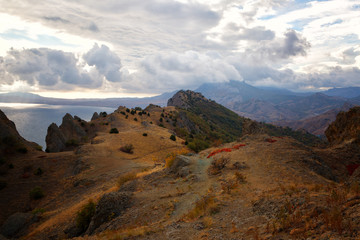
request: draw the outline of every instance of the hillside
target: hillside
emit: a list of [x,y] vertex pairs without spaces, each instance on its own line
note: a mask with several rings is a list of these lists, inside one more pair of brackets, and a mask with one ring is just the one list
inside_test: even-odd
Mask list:
[[[70,115],[64,116],[63,122],[55,131],[76,140],[78,136],[74,130],[79,127],[84,130],[86,137],[58,152],[44,152],[36,151],[14,156],[10,160],[14,167],[0,174],[0,181],[7,184],[0,190],[0,237],[31,239],[219,239],[301,239],[311,237],[315,239],[358,239],[360,230],[360,182],[355,173],[349,177],[348,166],[360,163],[357,157],[360,153],[358,148],[350,152],[335,146],[324,148],[310,147],[291,137],[270,134],[284,129],[262,124],[240,117],[213,101],[204,98],[201,94],[188,91],[180,91],[169,100],[169,106],[164,108],[151,104],[145,109],[120,107],[112,114],[94,113],[93,120],[86,122]],[[196,153],[187,147],[200,135],[207,142],[214,134],[235,139],[227,143],[220,142]],[[189,129],[193,139],[188,135],[183,139],[177,132],[180,128]],[[222,126],[224,130],[213,127]]]
[[[234,141],[240,137],[247,134],[264,133],[275,136],[291,136],[304,143],[312,145],[320,144],[323,142],[316,137],[303,131],[293,131],[288,128],[277,127],[269,124],[261,123],[239,116],[234,112],[215,102],[204,97],[202,94],[187,90],[189,91],[180,91],[168,100],[168,106],[173,106],[177,107],[180,118],[184,124],[180,124],[179,128],[175,129],[178,134],[184,138],[191,144],[193,142],[198,145],[206,145],[202,142],[208,142],[206,146],[210,146],[215,142],[229,142]],[[203,149],[206,147],[196,147],[196,149]]]
[[303,129],[312,134],[319,136],[325,137],[325,132],[329,125],[334,121],[335,121],[337,114],[341,111],[346,111],[354,105],[346,104],[345,104],[340,108],[338,108],[327,111],[326,112],[313,117],[307,118],[302,120],[292,121],[278,121],[273,123],[274,125],[286,127],[287,126],[295,130],[299,130]]

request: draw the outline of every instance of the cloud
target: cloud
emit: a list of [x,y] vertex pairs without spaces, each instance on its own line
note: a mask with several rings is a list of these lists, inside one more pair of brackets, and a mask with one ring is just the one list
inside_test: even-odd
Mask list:
[[277,49],[277,55],[281,58],[288,58],[292,56],[295,56],[300,55],[305,56],[306,54],[306,50],[311,46],[309,42],[303,37],[301,36],[293,30],[289,30],[284,34],[285,36],[284,42],[283,46]]
[[141,63],[140,70],[131,75],[130,81],[124,83],[122,86],[127,89],[140,89],[144,91],[151,91],[158,92],[167,91],[185,88],[188,89],[193,89],[206,82],[226,82],[230,80],[242,80],[242,78],[238,71],[234,67],[223,60],[218,54],[214,53],[202,54],[195,51],[187,51],[183,53],[169,52],[171,53],[163,52],[146,57]]
[[106,46],[102,44],[100,48],[98,45],[99,44],[95,44],[92,49],[87,52],[83,57],[86,62],[87,62],[89,66],[95,66],[98,71],[106,77],[106,79],[112,82],[117,82],[121,81],[121,77],[120,70],[122,66],[121,63],[120,58]]
[[45,48],[17,50],[10,50],[6,56],[0,58],[0,75],[2,76],[0,85],[12,85],[16,80],[24,81],[31,86],[37,86],[43,89],[57,89],[62,90],[66,89],[85,88],[92,89],[101,87],[105,78],[110,81],[117,81],[121,78],[119,70],[121,67],[120,60],[117,55],[111,52],[109,48],[103,45],[101,48],[96,45],[85,55],[90,65],[94,65],[96,69],[85,70],[85,65],[72,53]]

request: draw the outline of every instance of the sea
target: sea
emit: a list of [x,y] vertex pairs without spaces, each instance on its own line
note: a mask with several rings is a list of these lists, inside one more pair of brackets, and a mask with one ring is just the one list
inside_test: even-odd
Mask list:
[[65,105],[30,104],[20,103],[0,103],[0,108],[10,120],[14,122],[18,131],[22,137],[29,141],[34,142],[42,146],[44,151],[46,148],[45,140],[48,126],[52,123],[56,123],[58,126],[61,124],[63,116],[67,113],[71,114],[73,116],[75,115],[86,121],[90,121],[94,112],[105,112],[110,113],[115,112],[116,108],[83,106]]

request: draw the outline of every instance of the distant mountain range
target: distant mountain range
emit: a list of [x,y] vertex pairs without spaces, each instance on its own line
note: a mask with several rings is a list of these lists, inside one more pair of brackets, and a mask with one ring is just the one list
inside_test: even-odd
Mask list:
[[[335,119],[335,115],[341,110],[347,110],[350,106],[360,105],[360,87],[335,88],[316,93],[310,92],[299,93],[284,89],[265,87],[255,87],[250,85],[245,82],[233,81],[222,83],[207,83],[194,90],[203,94],[206,98],[211,99],[241,115],[258,121],[277,124],[281,126],[289,126],[295,129],[303,128],[312,133],[318,135],[322,135],[325,128]],[[68,99],[46,98],[38,95],[27,93],[12,93],[0,94],[0,102],[9,102],[46,104],[55,105],[70,105],[89,106],[116,107],[121,106],[134,107],[138,106],[144,108],[150,103],[162,106],[166,106],[167,101],[175,92],[161,94],[155,97],[137,98],[119,98],[97,99]]]

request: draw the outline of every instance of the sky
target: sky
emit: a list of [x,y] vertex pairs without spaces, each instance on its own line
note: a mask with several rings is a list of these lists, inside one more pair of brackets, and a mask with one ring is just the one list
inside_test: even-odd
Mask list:
[[267,86],[285,88],[295,91],[317,91],[337,87],[360,86],[360,0],[170,0],[105,0],[101,1],[89,0],[36,1],[32,0],[0,0],[0,92],[32,92],[43,96],[68,98],[137,97],[151,96],[181,89],[195,89],[204,83],[227,82],[231,80],[242,81],[255,86]]

